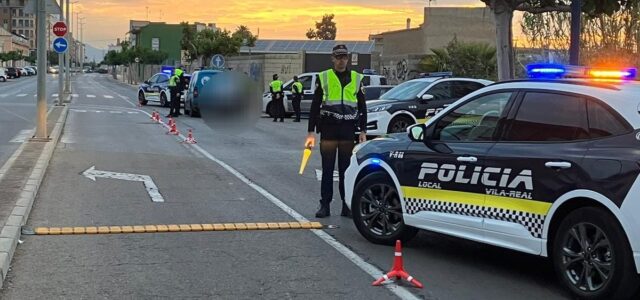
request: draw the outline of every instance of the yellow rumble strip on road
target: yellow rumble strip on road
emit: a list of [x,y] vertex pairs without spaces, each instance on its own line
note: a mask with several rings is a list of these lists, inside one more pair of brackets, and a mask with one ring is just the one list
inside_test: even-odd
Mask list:
[[34,230],[35,235],[76,235],[99,234],[119,234],[142,233],[175,232],[215,231],[242,231],[265,230],[295,230],[318,229],[325,228],[320,222],[270,222],[268,223],[234,223],[212,224],[194,224],[150,225],[120,226],[103,226],[97,227],[93,226],[87,227],[36,227]]

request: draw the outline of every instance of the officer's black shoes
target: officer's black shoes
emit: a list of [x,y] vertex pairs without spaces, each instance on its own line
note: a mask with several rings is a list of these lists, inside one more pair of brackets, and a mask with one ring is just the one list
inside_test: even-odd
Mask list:
[[280,122],[284,122],[284,119],[280,119]]
[[169,114],[165,116],[166,118],[173,117],[173,115]]
[[321,204],[319,210],[317,211],[315,216],[318,218],[322,218],[329,217],[330,215],[330,206],[327,204]]
[[274,119],[273,122],[277,122],[277,119]]
[[342,203],[342,208],[340,216],[347,217],[351,218],[352,216],[351,210],[348,208],[345,202]]

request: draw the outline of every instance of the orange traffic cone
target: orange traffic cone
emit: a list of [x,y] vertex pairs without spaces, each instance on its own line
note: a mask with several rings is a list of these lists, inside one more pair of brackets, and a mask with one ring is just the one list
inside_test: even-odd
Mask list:
[[187,137],[183,142],[183,143],[190,144],[196,144],[197,142],[193,137],[192,129],[190,128],[189,127]]
[[404,270],[403,262],[401,244],[401,240],[396,240],[394,263],[392,269],[388,273],[384,275],[380,278],[372,283],[373,286],[379,286],[387,280],[394,279],[399,280],[403,279],[409,282],[418,288],[423,288],[423,284],[409,274]]
[[157,112],[155,111],[153,111],[151,115],[151,120],[156,121],[157,121]]
[[175,122],[173,118],[171,117],[169,117],[169,121],[167,125],[169,126],[173,126],[171,125],[175,124]]
[[[177,130],[177,126],[175,122],[174,122],[170,125],[170,129],[167,133],[167,134],[174,135],[179,135],[179,131]],[[170,119],[170,123],[172,120],[173,119]]]

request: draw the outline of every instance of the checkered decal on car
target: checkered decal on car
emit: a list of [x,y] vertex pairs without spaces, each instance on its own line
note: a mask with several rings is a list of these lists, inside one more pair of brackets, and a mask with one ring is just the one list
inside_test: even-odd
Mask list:
[[537,214],[511,210],[495,208],[483,208],[479,206],[467,204],[454,203],[432,200],[409,198],[405,198],[405,208],[407,214],[415,214],[421,211],[429,211],[456,214],[468,216],[481,217],[517,223],[525,226],[534,237],[541,239],[545,217],[546,216]]

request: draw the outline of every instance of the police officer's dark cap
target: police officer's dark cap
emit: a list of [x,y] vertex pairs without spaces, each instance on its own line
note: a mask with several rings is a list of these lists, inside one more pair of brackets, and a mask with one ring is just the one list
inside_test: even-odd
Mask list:
[[348,50],[345,44],[339,44],[333,47],[332,55],[335,56],[348,55]]

